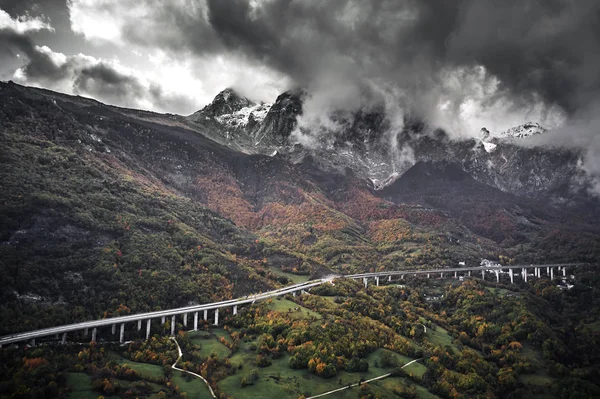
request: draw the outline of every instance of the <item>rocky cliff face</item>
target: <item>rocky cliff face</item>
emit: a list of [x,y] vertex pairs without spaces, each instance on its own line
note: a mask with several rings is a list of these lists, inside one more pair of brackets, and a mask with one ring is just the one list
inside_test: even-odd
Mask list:
[[[302,273],[358,272],[382,267],[447,266],[505,255],[526,263],[598,259],[600,248],[598,201],[583,212],[574,212],[562,203],[550,204],[548,197],[573,199],[577,154],[564,150],[527,148],[499,140],[495,151],[487,152],[479,140],[451,141],[443,131],[429,132],[418,123],[406,123],[402,131],[391,134],[385,118],[376,112],[336,116],[342,129],[330,139],[307,146],[297,142],[296,116],[301,113],[301,98],[290,93],[281,96],[257,127],[225,125],[226,118],[254,105],[238,99],[187,118],[108,106],[95,101],[11,84],[0,84],[0,268],[5,289],[0,291],[1,300],[19,310],[20,297],[41,297],[50,304],[79,303],[97,318],[97,301],[85,291],[71,290],[73,275],[88,292],[103,293],[102,309],[118,310],[109,301],[126,292],[156,291],[157,298],[171,306],[180,306],[195,298],[211,301],[211,294],[196,282],[222,286],[221,298],[261,289],[277,279],[266,272],[265,265]],[[132,312],[153,309],[151,297],[132,305]],[[180,297],[170,297],[175,286],[188,287]],[[266,142],[258,143],[256,132],[264,132]],[[145,279],[157,273],[164,276],[150,282]]]
[[[351,114],[341,113],[330,115],[336,130],[319,128],[317,132],[297,125],[297,119],[302,113],[303,100],[307,94],[299,89],[281,94],[263,117],[250,112],[254,105],[236,95],[225,96],[220,93],[213,103],[200,112],[207,120],[208,111],[220,114],[212,120],[209,137],[217,135],[221,143],[250,153],[279,154],[292,162],[297,163],[308,157],[323,170],[341,172],[348,168],[378,189],[387,186],[418,161],[451,161],[458,164],[475,179],[509,193],[530,198],[545,199],[555,203],[571,204],[591,201],[587,191],[591,181],[578,166],[580,155],[578,150],[524,145],[528,137],[544,134],[546,130],[537,123],[530,122],[498,134],[492,134],[484,128],[482,138],[457,140],[451,139],[442,130],[432,131],[421,123],[407,120],[401,129],[392,128],[382,109],[366,109]],[[241,110],[245,110],[246,118],[239,118]]]
[[302,112],[302,104],[304,93],[300,90],[294,90],[283,93],[279,96],[269,110],[265,118],[252,132],[254,139],[254,147],[261,149],[288,145],[290,136],[296,127],[296,119]]

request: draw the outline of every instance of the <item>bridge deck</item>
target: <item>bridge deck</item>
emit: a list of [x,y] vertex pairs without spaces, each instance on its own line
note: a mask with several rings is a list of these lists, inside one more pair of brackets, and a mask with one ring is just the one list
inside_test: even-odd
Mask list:
[[401,271],[387,271],[367,273],[362,273],[342,276],[348,278],[377,277],[393,275],[404,275],[445,273],[476,271],[489,271],[515,269],[524,269],[554,267],[569,267],[587,265],[586,263],[562,263],[560,264],[551,264],[537,265],[533,264],[519,265],[510,265],[494,267],[489,266],[467,267],[436,269],[425,269]]
[[[160,311],[150,312],[76,323],[8,335],[0,338],[0,346],[7,344],[69,332],[114,325],[124,323],[179,315],[240,305],[287,294],[317,286],[330,281],[335,276],[329,278],[319,279],[281,288],[264,293],[250,295],[235,299],[206,304],[195,305]],[[526,268],[567,267],[588,265],[583,263],[562,263],[564,264],[524,265],[514,265],[495,267],[466,267],[439,269],[394,271],[388,271],[347,275],[338,277],[355,279],[388,276],[426,274],[477,271],[489,271]]]

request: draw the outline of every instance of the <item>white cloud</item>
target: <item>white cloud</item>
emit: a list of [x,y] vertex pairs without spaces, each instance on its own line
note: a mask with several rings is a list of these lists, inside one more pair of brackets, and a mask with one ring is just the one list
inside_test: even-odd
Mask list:
[[55,52],[50,49],[49,47],[45,46],[37,46],[36,44],[35,48],[38,52],[43,54],[49,57],[52,62],[57,66],[59,66],[63,65],[67,62],[67,58],[65,54],[59,52]]
[[[209,41],[220,51],[194,52],[187,47],[195,37],[202,36],[202,31],[187,32],[185,27],[180,27],[178,18],[184,15],[186,26],[197,26],[204,21],[207,25],[206,5],[205,1],[173,0],[158,1],[86,0],[68,0],[68,6],[72,30],[93,42],[110,43],[120,47],[128,46],[135,55],[147,54],[149,63],[134,62],[138,73],[160,83],[166,91],[179,93],[193,99],[188,108],[175,110],[180,113],[190,113],[209,103],[217,93],[227,87],[233,87],[251,99],[269,102],[290,85],[289,79],[272,69],[239,54],[222,49],[217,38]],[[164,43],[179,43],[180,47],[166,45]],[[180,12],[170,13],[172,9]]]
[[148,8],[143,2],[131,1],[127,0],[123,1],[99,0],[68,0],[67,5],[70,14],[71,28],[75,33],[83,35],[86,39],[109,42],[118,45],[124,44],[122,36],[122,30],[127,21],[143,21]]
[[29,15],[18,16],[15,20],[5,11],[0,8],[0,29],[8,29],[20,34],[21,34],[43,30],[55,31],[54,30],[47,19],[43,17],[33,17]]
[[[185,70],[169,70],[168,66],[164,69],[164,73],[170,72],[179,80],[178,85],[174,85],[175,80],[168,80],[159,75],[150,74],[141,74],[136,70],[122,64],[117,58],[109,59],[98,58],[80,53],[72,56],[67,56],[59,52],[55,52],[46,46],[35,46],[35,60],[28,63],[17,69],[12,76],[14,80],[23,84],[47,88],[70,94],[89,96],[110,104],[128,107],[147,109],[160,112],[179,112],[183,109],[191,108],[195,110],[194,104],[199,100],[192,95],[195,82],[188,75]],[[44,59],[44,70],[40,71],[39,67],[31,62],[39,62]],[[188,86],[188,90],[182,90],[186,82]]]
[[486,127],[491,133],[499,133],[508,129],[531,121],[536,122],[547,128],[554,128],[562,125],[566,119],[566,115],[558,106],[547,106],[540,97],[533,94],[528,99],[521,99],[501,89],[501,82],[495,77],[489,75],[483,66],[471,68],[459,68],[443,70],[439,79],[441,83],[438,88],[430,93],[431,98],[425,98],[423,105],[432,111],[428,112],[430,124],[443,128],[452,134],[460,136],[477,136],[481,128]]

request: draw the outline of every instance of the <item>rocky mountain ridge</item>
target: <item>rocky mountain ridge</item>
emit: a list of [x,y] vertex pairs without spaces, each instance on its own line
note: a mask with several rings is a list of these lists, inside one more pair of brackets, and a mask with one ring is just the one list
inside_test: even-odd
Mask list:
[[[13,84],[0,83],[0,204],[0,270],[4,284],[0,297],[15,312],[5,316],[17,324],[5,326],[8,332],[17,325],[37,327],[38,304],[63,312],[67,304],[81,304],[81,316],[102,317],[102,312],[119,313],[123,303],[134,312],[153,310],[156,299],[169,306],[182,306],[197,297],[204,301],[257,291],[277,284],[276,271],[312,275],[419,267],[449,267],[462,260],[473,264],[502,255],[520,262],[590,261],[600,256],[599,210],[597,204],[576,208],[498,190],[497,185],[515,183],[499,174],[493,184],[485,184],[489,167],[459,157],[479,153],[486,157],[504,157],[512,164],[537,162],[541,176],[552,165],[563,164],[570,154],[500,150],[488,154],[476,140],[453,142],[442,132],[426,133],[416,124],[406,128],[395,138],[400,143],[410,143],[414,161],[376,189],[355,165],[375,159],[367,154],[380,151],[377,133],[361,147],[352,145],[353,135],[381,122],[369,115],[344,133],[346,142],[335,140],[319,151],[296,144],[278,147],[288,151],[269,155],[237,149],[220,134],[225,131],[215,118],[190,123],[190,118],[108,106],[96,101]],[[268,113],[261,126],[275,126],[290,133],[298,107],[291,95]],[[128,303],[128,293],[151,289],[156,294]],[[251,144],[256,136],[238,129],[246,137]],[[212,284],[222,288],[216,293],[207,288]],[[382,155],[382,172],[389,165]],[[212,132],[222,143],[208,137]]]
[[[235,112],[217,121],[211,128],[210,137],[223,144],[249,153],[278,154],[295,163],[309,157],[324,170],[342,172],[348,168],[378,189],[383,188],[419,161],[451,161],[460,164],[463,170],[479,181],[496,187],[503,191],[524,197],[544,199],[557,203],[586,202],[592,200],[587,190],[590,186],[590,179],[579,167],[581,153],[575,149],[522,146],[518,141],[536,135],[542,134],[546,131],[539,123],[530,122],[497,134],[491,134],[483,128],[481,139],[451,139],[445,131],[433,129],[418,121],[405,120],[404,126],[399,129],[392,129],[383,109],[365,109],[351,114],[331,115],[338,129],[334,130],[313,129],[297,126],[297,118],[303,114],[302,106],[307,93],[298,89],[280,94],[262,121],[254,120],[248,123],[239,123],[234,135],[227,118],[235,118]],[[237,105],[237,96],[232,97]],[[215,101],[223,97],[220,93]]]

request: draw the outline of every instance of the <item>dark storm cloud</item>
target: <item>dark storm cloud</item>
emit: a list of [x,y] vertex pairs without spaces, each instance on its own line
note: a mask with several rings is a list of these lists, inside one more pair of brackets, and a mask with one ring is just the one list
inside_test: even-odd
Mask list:
[[[131,42],[152,48],[157,47],[176,53],[190,51],[200,55],[213,54],[223,51],[223,46],[206,19],[206,10],[202,2],[188,3],[184,6],[179,3],[166,0],[159,0],[147,6],[149,13],[143,20],[129,21],[123,24],[122,34]],[[122,5],[117,3],[117,7],[113,4],[112,12],[119,13]]]
[[83,92],[116,104],[127,106],[136,106],[139,99],[143,99],[161,109],[181,109],[190,103],[190,99],[182,95],[172,95],[165,93],[161,86],[152,83],[147,86],[141,82],[138,78],[121,73],[108,64],[103,63],[100,63],[86,67],[81,68],[76,75],[73,85],[74,92]]
[[[267,65],[291,78],[300,86],[323,88],[331,81],[337,86],[354,85],[363,96],[373,81],[400,88],[405,95],[416,100],[443,86],[443,72],[448,69],[484,67],[488,73],[501,81],[500,92],[512,97],[517,106],[527,106],[541,98],[547,105],[557,104],[570,114],[599,97],[600,89],[600,2],[593,0],[377,0],[370,1],[354,0],[305,1],[291,0],[208,0],[204,2],[168,1],[147,2],[142,24],[133,17],[122,21],[121,34],[124,40],[134,44],[161,48],[175,57],[183,51],[203,56],[233,52]],[[109,3],[116,15],[126,6],[118,2]],[[73,0],[71,7],[77,7],[77,1]]]
[[83,67],[78,72],[74,81],[73,86],[76,92],[84,92],[93,93],[102,97],[114,97],[125,101],[129,97],[135,98],[143,95],[145,90],[138,80],[131,76],[127,76],[120,73],[107,64],[100,63],[95,65]]
[[41,78],[51,80],[60,80],[67,76],[67,71],[52,60],[49,54],[45,53],[35,46],[31,39],[25,35],[13,31],[8,29],[0,29],[0,52],[13,57],[19,55],[23,55],[29,60],[22,68],[26,75],[32,78]]
[[110,63],[81,55],[66,57],[61,54],[53,53],[51,49],[37,46],[33,42],[26,34],[21,34],[9,29],[0,29],[0,54],[13,58],[19,55],[26,59],[24,64],[20,66],[18,77],[21,83],[30,84],[39,84],[46,87],[59,89],[70,86],[73,93],[90,95],[102,101],[123,106],[138,107],[146,105],[153,105],[160,109],[179,109],[192,100],[182,95],[168,95],[156,84],[147,85],[134,75],[129,75],[116,69]]
[[[74,29],[89,38],[102,38],[102,28],[86,32],[86,19],[74,22],[77,16],[110,15],[120,35],[108,38],[118,45],[134,44],[153,49],[159,48],[174,57],[181,57],[188,53],[202,57],[233,53],[266,65],[290,77],[296,84],[314,90],[339,89],[347,85],[354,86],[353,95],[372,97],[373,82],[383,88],[396,88],[412,107],[431,108],[431,93],[446,91],[447,70],[474,71],[477,66],[483,66],[489,75],[497,77],[501,83],[498,92],[511,98],[517,106],[531,106],[540,99],[547,105],[557,104],[571,114],[599,97],[600,87],[600,42],[600,2],[593,0],[338,0],[319,1],[313,0],[209,0],[193,2],[182,0],[150,0],[131,3],[109,0],[97,3],[69,0],[67,4]],[[469,94],[455,91],[446,95],[458,97],[451,107],[462,104],[461,97]],[[64,0],[50,0],[58,7],[64,7]]]
[[476,62],[482,64],[492,73],[499,77],[504,84],[517,92],[524,94],[535,92],[540,94],[548,101],[557,103],[571,113],[597,98],[600,88],[600,3],[594,0],[569,1],[565,0],[547,0],[543,1],[474,1],[461,7],[458,21],[451,34],[445,59],[458,63]]
[[22,15],[26,12],[32,12],[36,13],[39,11],[47,11],[59,8],[62,9],[66,9],[66,4],[67,0],[2,0],[0,3],[0,7],[10,14],[14,16]]
[[593,0],[570,1],[566,0],[494,0],[346,1],[310,2],[288,1],[266,1],[254,9],[244,0],[208,0],[208,21],[226,46],[263,60],[305,84],[304,80],[318,75],[324,63],[336,64],[336,59],[344,59],[353,65],[354,76],[365,74],[405,85],[418,84],[443,67],[483,65],[488,71],[499,78],[504,86],[516,95],[528,97],[533,93],[572,112],[597,96],[600,90],[600,2]]

